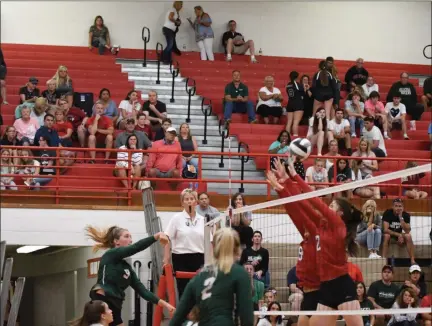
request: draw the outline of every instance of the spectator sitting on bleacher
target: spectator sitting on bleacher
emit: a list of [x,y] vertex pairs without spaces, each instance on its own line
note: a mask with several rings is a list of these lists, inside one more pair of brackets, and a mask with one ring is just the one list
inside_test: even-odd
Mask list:
[[[152,149],[157,152],[150,153],[146,166],[147,176],[151,178],[181,178],[181,174],[183,163],[180,143],[175,140],[177,133],[175,128],[169,126],[166,130],[164,139],[153,142]],[[173,189],[177,186],[178,182],[170,182]],[[174,153],[163,153],[168,151],[171,152],[178,152],[178,154]]]
[[35,101],[40,95],[40,91],[37,87],[38,83],[38,79],[35,77],[30,77],[28,83],[24,86],[19,89],[20,104],[22,104],[25,102],[35,102]]
[[165,103],[158,100],[158,95],[156,91],[152,90],[148,92],[148,101],[144,102],[142,109],[147,115],[148,120],[150,120],[153,132],[161,128],[162,122],[163,119],[167,118],[167,111]]
[[319,63],[319,70],[314,76],[312,82],[312,91],[314,99],[313,108],[313,114],[315,115],[318,110],[323,109],[325,110],[325,117],[330,120],[333,103],[335,99],[338,95],[338,91],[335,79],[327,69],[326,63],[324,60]]
[[264,118],[263,119],[265,124],[270,124],[269,115],[273,118],[271,124],[278,124],[280,118],[282,114],[282,109],[281,102],[283,101],[283,97],[280,90],[274,86],[274,80],[273,76],[266,76],[264,82],[265,86],[260,89],[258,95],[258,103],[256,107],[257,114]]
[[361,94],[357,91],[352,92],[352,100],[345,101],[345,110],[349,120],[351,133],[351,137],[357,137],[356,130],[356,122],[358,123],[361,137],[364,125],[364,120],[363,122],[364,114],[364,104],[361,100]]
[[[58,132],[60,143],[62,147],[73,147],[72,139],[73,127],[71,123],[67,121],[63,110],[59,108],[55,113],[55,123],[52,128]],[[76,156],[76,153],[68,150],[63,150],[59,152],[62,157],[71,158]],[[67,165],[72,165],[75,161],[71,159],[65,161],[62,159],[60,159],[60,166]]]
[[[279,134],[277,140],[273,142],[270,146],[268,150],[268,153],[273,154],[284,154],[290,151],[289,145],[291,142],[291,138],[289,132],[285,130],[282,130]],[[270,157],[270,166],[273,170],[274,167],[275,169],[274,162],[277,159],[284,161],[283,157],[279,157],[274,156]]]
[[[260,319],[257,325],[258,326],[284,326],[285,324],[283,320],[283,316],[282,314],[280,315],[268,315],[264,318]],[[271,312],[277,311],[281,311],[282,309],[280,303],[276,301],[274,301],[269,304],[267,308],[268,311],[273,311]],[[290,319],[286,325],[288,326],[292,325],[292,321]]]
[[195,209],[196,209],[196,212],[202,216],[206,217],[206,221],[208,221],[218,217],[220,214],[219,210],[214,207],[210,205],[210,201],[209,196],[206,192],[202,192],[198,194],[198,204]]
[[[102,88],[99,94],[99,98],[98,102],[100,102],[103,106],[104,110],[104,114],[102,115],[106,116],[112,120],[113,124],[113,126],[116,126],[119,115],[118,109],[116,104],[111,98],[110,90],[106,88]],[[93,116],[95,113],[95,106],[93,106],[92,113],[93,111]]]
[[[371,198],[378,199],[381,197],[380,191],[378,186],[366,186],[362,187],[354,188],[353,193],[361,198],[365,198],[367,199]],[[363,180],[362,173],[360,169],[359,164],[357,160],[352,160],[350,165],[353,173],[353,181],[358,181]]]
[[[328,173],[325,167],[325,160],[320,158],[316,158],[314,162],[314,165],[309,167],[306,171],[306,181],[309,183],[328,183]],[[310,185],[310,189],[317,190],[329,187],[327,186],[329,185]]]
[[6,83],[7,67],[4,58],[3,53],[1,47],[0,50],[0,95],[2,99],[2,103],[3,105],[7,105],[9,104],[6,99],[7,94],[6,89]]
[[164,139],[165,135],[167,129],[172,126],[172,122],[171,119],[167,118],[164,118],[162,121],[162,127],[155,132],[154,137],[154,141],[160,140]]
[[233,19],[228,22],[229,31],[224,32],[222,39],[222,44],[227,56],[226,57],[227,62],[232,60],[232,53],[237,54],[245,54],[249,49],[251,58],[251,63],[256,63],[258,62],[255,57],[255,52],[254,41],[252,40],[245,41],[243,35],[240,33],[236,32],[236,23]]
[[419,265],[416,264],[409,267],[409,279],[405,281],[401,287],[401,292],[405,289],[409,288],[412,289],[419,299],[421,299],[425,296],[426,296],[427,291],[427,287],[425,282],[424,281],[424,277],[422,277],[422,271]]
[[[138,139],[136,135],[132,134],[127,137],[126,144],[119,147],[119,149],[126,151],[122,152],[117,152],[117,159],[114,171],[115,175],[120,178],[125,178],[121,180],[123,185],[127,188],[129,187],[127,177],[132,176],[135,178],[140,178],[142,173],[142,168],[146,166],[143,163],[143,152],[129,152],[126,150],[136,150],[138,149],[137,145]],[[138,180],[133,180],[132,189],[137,189]],[[129,166],[129,153],[131,153],[131,166]]]
[[358,58],[355,65],[353,66],[346,72],[345,77],[345,81],[347,85],[347,90],[350,91],[357,86],[361,86],[360,87],[366,83],[369,75],[368,71],[363,67],[364,61],[362,58]]
[[[427,192],[424,191],[418,188],[412,186],[406,187],[408,186],[404,186],[403,189],[403,195],[410,199],[424,199],[428,196]],[[402,178],[402,184],[415,185],[419,185],[420,183],[420,179],[424,178],[426,176],[424,172],[419,174],[413,175]],[[407,169],[415,167],[417,167],[417,163],[413,161],[408,161],[405,168]]]
[[376,92],[379,93],[379,88],[378,84],[376,84],[373,77],[371,76],[370,75],[367,79],[366,83],[362,85],[363,92],[366,98],[370,98],[370,96],[372,92]]
[[[421,315],[421,319],[423,323],[423,326],[432,326],[432,313],[424,313],[422,314]],[[431,308],[432,296],[432,294],[427,294],[421,301],[421,308]]]
[[[372,302],[366,297],[366,287],[363,281],[356,283],[356,287],[357,299],[359,300],[360,304],[361,310],[374,310],[374,306]],[[362,316],[364,326],[368,326],[375,325],[375,316],[373,315],[363,315],[363,318]]]
[[117,123],[118,129],[125,129],[126,123],[126,119],[132,118],[135,120],[138,114],[141,110],[141,105],[139,102],[138,95],[137,91],[133,90],[132,90],[130,91],[129,91],[125,99],[120,102],[119,107],[120,113],[118,117]]
[[49,146],[54,147],[58,147],[60,143],[60,139],[57,130],[53,129],[54,121],[55,117],[54,116],[50,114],[46,114],[44,118],[44,125],[41,126],[36,132],[33,145],[36,146],[40,146],[39,141],[40,137],[44,137],[45,141],[49,139]]
[[48,113],[52,114],[56,111],[50,109],[50,107],[47,103],[45,98],[41,97],[38,97],[34,103],[34,105],[31,109],[31,117],[32,117],[38,120],[39,125],[43,125],[45,115]]
[[[328,182],[345,183],[352,182],[352,172],[347,159],[341,158],[336,161],[336,172],[335,169],[335,165],[332,165],[328,171]],[[352,193],[349,189],[348,191],[337,192],[332,195],[337,198],[338,197],[352,198]]]
[[403,201],[399,198],[393,200],[393,207],[385,211],[382,218],[383,224],[383,230],[384,234],[383,241],[383,257],[388,259],[388,249],[391,239],[396,240],[398,245],[402,246],[405,245],[410,258],[411,264],[416,264],[414,254],[415,249],[411,233],[410,218],[410,214],[404,211],[404,206]]
[[20,152],[20,157],[17,163],[19,166],[17,172],[22,175],[23,175],[22,180],[23,178],[24,183],[28,188],[30,190],[39,190],[41,184],[36,181],[36,178],[39,174],[40,169],[40,165],[39,161],[34,158],[34,154],[28,149],[22,149]]
[[251,284],[252,294],[252,299],[254,308],[254,312],[259,310],[259,301],[263,300],[264,294],[264,284],[262,281],[258,280],[254,277],[254,266],[249,262],[245,262],[247,263],[243,263],[243,265],[249,276]]
[[[422,95],[421,99],[424,107],[425,109],[428,108],[432,107],[432,77],[429,77],[424,81],[423,86],[424,95]],[[0,78],[1,80],[1,76]]]
[[41,96],[46,99],[48,105],[54,106],[58,106],[58,102],[60,98],[60,94],[56,91],[56,81],[53,79],[51,79],[46,82],[47,88],[47,89],[42,92]]
[[13,176],[9,177],[3,176],[5,174],[15,174],[15,168],[14,159],[11,157],[16,154],[14,154],[14,150],[13,150],[5,148],[1,149],[1,175],[2,175],[0,179],[0,190],[18,190],[18,189],[14,181],[14,177]]
[[[324,157],[329,156],[342,156],[339,154],[338,141],[334,139],[329,141],[328,146],[329,151],[328,153],[324,155]],[[329,159],[329,157],[326,161],[325,166],[328,171],[333,164],[334,164],[334,159]]]
[[346,119],[344,119],[344,110],[338,107],[335,111],[335,115],[333,119],[328,122],[328,135],[329,143],[333,140],[337,141],[338,148],[346,149],[348,156],[352,155],[351,140],[351,131],[350,122]]
[[[397,284],[392,282],[394,274],[393,273],[393,267],[390,265],[386,265],[382,267],[381,279],[371,283],[367,293],[368,299],[373,303],[374,309],[390,309],[392,306],[400,290]],[[376,315],[376,321],[375,326],[382,326],[386,324],[391,317],[391,313],[390,310],[388,315]]]
[[88,118],[83,110],[75,107],[70,107],[66,99],[59,99],[59,106],[63,111],[65,115],[67,120],[72,124],[73,128],[73,133],[72,138],[76,137],[79,141],[81,147],[85,147],[85,143],[87,132],[86,125]]
[[21,113],[21,118],[15,120],[13,126],[17,133],[17,137],[20,141],[25,136],[30,142],[30,144],[33,144],[34,139],[36,132],[40,127],[39,123],[37,119],[31,117],[31,109],[24,104],[20,109]]
[[388,92],[387,98],[387,102],[392,102],[395,95],[400,96],[401,100],[400,101],[404,104],[406,108],[406,112],[411,116],[410,126],[410,130],[416,130],[416,125],[415,121],[420,120],[425,108],[424,109],[423,105],[417,102],[417,96],[416,89],[413,84],[409,82],[409,76],[407,72],[403,72],[400,76],[400,81],[394,83]]
[[382,258],[378,254],[382,238],[381,224],[381,218],[376,209],[376,202],[373,200],[367,200],[362,207],[362,220],[357,228],[356,242],[360,245],[367,247],[369,252],[369,258]]
[[[195,138],[192,134],[190,130],[190,126],[186,123],[182,123],[179,128],[179,133],[175,140],[179,142],[181,147],[182,152],[198,152],[198,147],[197,142]],[[192,175],[198,175],[199,157],[194,154],[182,154],[183,164],[182,171],[182,175],[184,179],[189,175],[188,171]],[[198,189],[198,184],[196,184],[194,189]],[[193,188],[191,184],[189,188]]]
[[[38,150],[36,155],[38,156],[37,160],[39,161],[40,165],[39,175],[44,176],[54,176],[56,173],[56,168],[54,167],[56,164],[56,150],[51,150],[48,148],[56,146],[51,143],[53,137],[44,134],[40,136],[38,140],[39,142],[40,149]],[[33,181],[43,186],[49,183],[53,179],[50,177],[42,178],[38,177]],[[48,117],[47,120],[51,120]]]
[[364,120],[363,136],[361,137],[370,143],[371,147],[371,151],[378,157],[386,157],[387,155],[384,138],[379,128],[374,125],[374,117],[366,117],[362,120]]
[[135,130],[143,132],[148,138],[149,140],[153,140],[154,138],[152,129],[151,124],[149,119],[148,121],[147,115],[146,113],[140,112],[137,116],[137,122],[136,120]]
[[18,140],[17,136],[17,132],[15,128],[12,126],[6,126],[5,130],[4,128],[4,133],[0,141],[0,145],[5,146],[20,146],[21,144],[20,140]]
[[310,140],[312,146],[317,146],[317,155],[320,156],[322,155],[322,150],[325,140],[328,136],[327,131],[328,133],[328,121],[326,117],[326,113],[324,108],[319,108],[313,117],[309,119],[309,126],[307,135],[307,139]]
[[69,75],[67,67],[63,65],[60,65],[57,70],[53,78],[55,80],[57,93],[62,97],[65,96],[68,103],[69,107],[72,107],[73,103],[73,87],[72,80]]
[[387,102],[386,107],[385,105],[385,110],[388,115],[388,131],[390,134],[395,124],[402,129],[404,139],[408,140],[409,138],[407,134],[406,121],[406,107],[401,101],[401,94],[398,92],[394,92],[393,98],[391,102]]
[[225,89],[224,100],[225,103],[224,108],[224,119],[226,124],[230,124],[231,120],[232,113],[247,113],[249,123],[256,123],[255,111],[253,103],[249,99],[249,94],[247,86],[241,82],[241,78],[240,71],[234,70],[232,74],[233,81],[226,85]]
[[[86,126],[89,134],[88,139],[88,148],[102,148],[111,149],[113,144],[113,136],[114,128],[111,119],[103,115],[104,111],[102,103],[96,101],[95,110],[95,115],[90,118],[86,121]],[[90,159],[89,163],[95,163],[96,153],[95,151],[89,151]],[[105,154],[105,163],[110,163],[109,158],[112,152],[106,151]]]
[[[391,309],[403,309],[418,308],[418,298],[412,289],[406,289],[401,291]],[[404,314],[393,314],[387,325],[388,326],[417,326],[416,317],[417,319],[417,313],[408,313]]]
[[262,240],[262,235],[261,231],[253,231],[252,246],[244,249],[241,256],[240,261],[241,264],[250,263],[254,268],[254,277],[258,280],[263,282],[267,289],[270,285],[269,260],[269,251],[261,246]]
[[125,120],[126,124],[126,126],[125,131],[124,131],[120,133],[116,136],[115,146],[116,148],[120,148],[122,146],[126,146],[127,144],[127,140],[130,135],[136,135],[138,140],[137,146],[136,144],[137,149],[143,149],[145,150],[151,147],[152,147],[152,143],[146,135],[146,134],[140,131],[135,129],[136,125],[135,126],[135,121],[133,118],[129,118]]
[[90,52],[93,47],[98,48],[98,54],[103,55],[106,49],[111,51],[111,45],[110,36],[108,28],[104,24],[103,17],[99,15],[95,17],[93,25],[90,27],[89,32],[88,45]]
[[374,118],[374,122],[375,126],[382,126],[384,133],[384,138],[389,139],[388,132],[387,134],[388,128],[388,124],[387,113],[385,109],[384,105],[380,100],[380,94],[376,91],[372,91],[369,96],[369,99],[365,103],[364,107],[366,108],[364,112],[366,116],[370,116]]
[[[241,244],[243,249],[251,247],[253,244],[252,240],[254,232],[250,225],[252,220],[252,213],[249,211],[245,211],[247,212],[237,214],[233,214],[231,221],[231,227],[238,232]],[[246,202],[243,193],[235,193],[231,198],[231,208],[235,209],[246,206]]]
[[291,308],[291,311],[300,311],[301,309],[301,304],[303,300],[303,292],[301,288],[297,287],[298,279],[296,275],[296,265],[294,265],[289,271],[287,275],[287,284],[289,288],[289,295],[290,293],[288,300],[290,304]]
[[203,61],[209,60],[210,61],[214,61],[213,46],[214,33],[211,27],[212,21],[208,13],[205,13],[201,6],[195,6],[194,10],[196,17],[193,23],[189,17],[188,20],[191,26],[195,32],[195,40],[200,51],[200,56]]

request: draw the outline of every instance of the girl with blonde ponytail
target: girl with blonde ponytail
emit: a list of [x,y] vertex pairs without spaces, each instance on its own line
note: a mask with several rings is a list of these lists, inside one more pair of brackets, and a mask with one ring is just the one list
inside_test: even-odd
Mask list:
[[233,312],[236,308],[240,321],[239,325],[245,326],[253,325],[254,320],[250,281],[247,273],[243,267],[235,262],[240,255],[240,241],[237,232],[229,228],[222,228],[215,233],[213,239],[213,263],[205,267],[188,283],[174,315],[169,325],[172,326],[181,326],[189,313],[195,306],[199,309],[199,316],[198,320],[200,326],[211,326],[216,325],[233,326],[238,324],[233,321]]
[[[94,251],[104,249],[108,249],[102,256],[100,261],[97,279],[97,283],[93,286],[90,292],[90,298],[95,301],[98,300],[106,303],[112,312],[113,320],[109,325],[112,326],[124,326],[121,316],[122,305],[125,297],[125,291],[130,285],[143,299],[166,308],[172,313],[176,309],[165,301],[160,299],[151,292],[145,288],[130,265],[124,259],[144,250],[157,241],[164,245],[168,244],[168,239],[166,235],[161,232],[133,243],[130,232],[126,229],[117,226],[113,226],[105,230],[98,229],[92,226],[86,226],[87,236],[95,242]],[[73,325],[86,326],[88,324],[75,324]]]

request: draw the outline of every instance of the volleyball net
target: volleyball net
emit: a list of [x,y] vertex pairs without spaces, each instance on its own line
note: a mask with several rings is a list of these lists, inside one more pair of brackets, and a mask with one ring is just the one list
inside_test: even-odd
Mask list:
[[[254,296],[256,318],[274,315],[281,315],[294,322],[301,315],[314,315],[318,316],[331,315],[336,316],[345,315],[378,316],[412,313],[417,314],[430,313],[430,307],[421,309],[421,299],[417,300],[417,308],[404,309],[400,311],[378,310],[371,311],[352,309],[345,311],[299,311],[304,292],[295,285],[298,280],[293,270],[301,254],[299,247],[302,238],[290,216],[299,212],[295,211],[286,211],[285,205],[319,197],[328,204],[336,194],[343,196],[357,188],[378,186],[383,183],[423,173],[431,173],[432,164],[425,164],[419,166],[376,176],[366,179],[342,184],[256,204],[249,204],[247,192],[243,194],[245,202],[243,207],[237,208],[230,207],[218,218],[214,219],[206,224],[206,241],[210,247],[209,230],[219,223],[223,226],[227,224],[239,231],[243,248],[254,245],[254,250],[244,249],[240,263],[244,265],[252,265],[254,273],[249,277],[257,279],[253,282],[255,289],[270,289],[274,300],[280,303],[282,312],[264,311],[268,308],[268,295],[258,291]],[[393,297],[393,301],[397,300],[401,286],[407,281],[414,282],[410,272],[415,272],[418,268],[410,268],[414,259],[420,270],[420,277],[426,288],[426,294],[430,294],[432,290],[431,255],[431,219],[430,212],[411,215],[409,222],[409,233],[413,243],[410,251],[409,236],[402,239],[391,237],[387,247],[383,248],[385,240],[382,217],[385,210],[392,210],[395,203],[405,205],[404,210],[409,213],[412,208],[415,212],[416,205],[413,200],[392,202],[395,198],[380,201],[376,211],[379,215],[379,230],[374,238],[376,250],[370,250],[367,237],[355,239],[360,249],[356,257],[347,256],[349,263],[349,274],[354,281],[364,283],[364,297],[368,298],[368,292],[372,283],[382,279],[383,269],[386,265],[391,265],[391,281],[399,287],[397,292],[386,294]],[[365,209],[364,205],[366,201],[357,199],[352,201],[359,210]],[[250,225],[237,226],[239,217],[251,219]],[[265,248],[269,254],[268,265],[265,261],[265,251],[256,249],[260,247]],[[389,225],[391,229],[401,227],[392,221]],[[419,296],[424,296],[424,289]],[[263,239],[255,239],[261,235]],[[401,233],[408,233],[403,229]],[[381,298],[376,298],[379,303]]]

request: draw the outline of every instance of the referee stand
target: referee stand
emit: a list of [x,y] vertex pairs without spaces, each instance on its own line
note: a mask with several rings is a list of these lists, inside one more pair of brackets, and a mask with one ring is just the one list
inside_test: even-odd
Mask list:
[[[25,277],[19,277],[16,282],[14,292],[12,289],[11,284],[11,280],[13,264],[13,258],[6,258],[6,242],[2,241],[0,244],[0,260],[1,282],[0,312],[1,321],[4,325],[9,326],[15,326],[17,319],[21,300],[25,283]],[[8,301],[10,301],[10,305],[9,316],[5,324],[5,317],[7,309]]]

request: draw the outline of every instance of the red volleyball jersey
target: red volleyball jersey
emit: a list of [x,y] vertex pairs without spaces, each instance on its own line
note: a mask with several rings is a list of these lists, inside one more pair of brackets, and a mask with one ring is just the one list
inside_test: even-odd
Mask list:
[[[309,214],[305,217],[318,226],[317,231],[316,241],[317,265],[321,282],[332,280],[348,273],[345,244],[346,230],[345,222],[334,212],[319,198],[313,198],[308,201],[322,214],[322,218],[318,213],[314,214]],[[295,178],[303,192],[309,192],[310,188],[305,181],[296,174]]]

